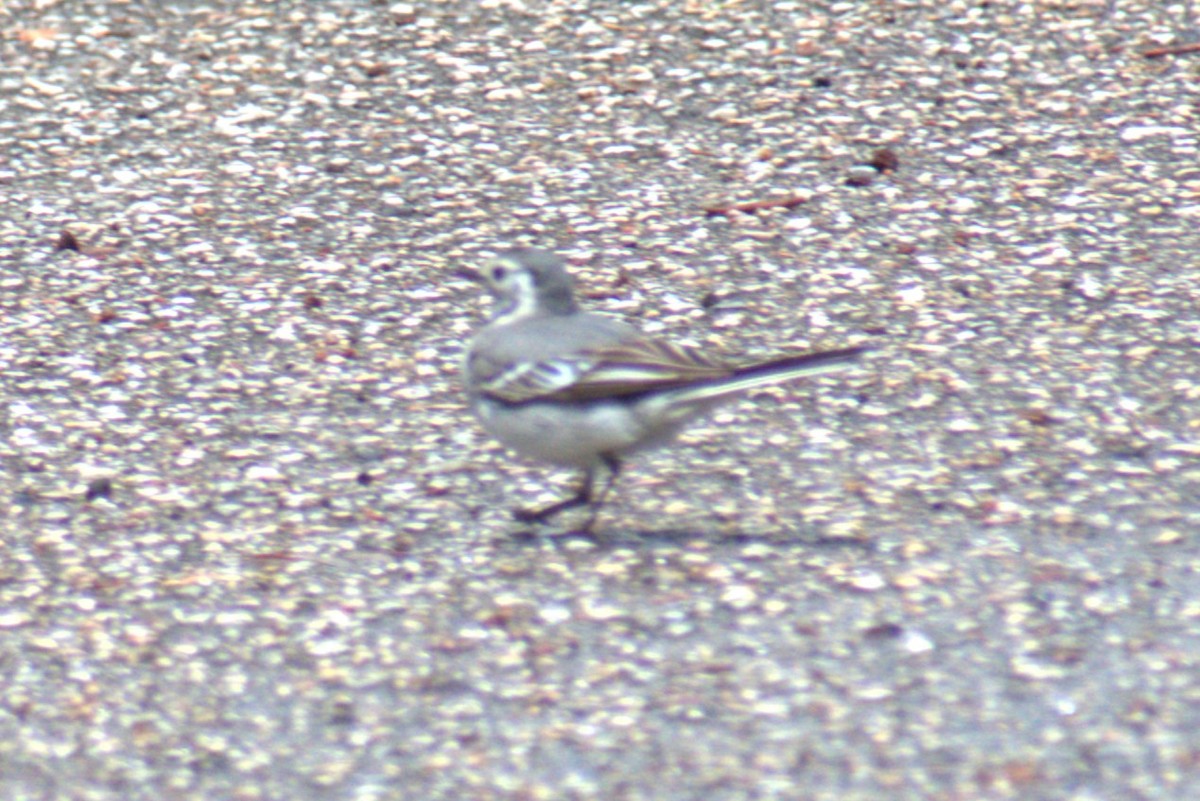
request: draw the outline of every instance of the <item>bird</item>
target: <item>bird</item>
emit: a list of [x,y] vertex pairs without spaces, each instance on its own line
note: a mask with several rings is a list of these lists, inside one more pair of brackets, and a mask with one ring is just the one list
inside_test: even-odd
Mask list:
[[[572,496],[539,509],[516,509],[513,516],[522,523],[541,523],[570,508],[589,505],[591,513],[580,532],[591,533],[600,509],[613,486],[628,455],[670,443],[684,426],[753,388],[851,368],[868,348],[855,346],[749,362],[731,362],[700,347],[677,344],[645,334],[630,324],[579,308],[574,283],[561,258],[549,250],[517,247],[500,253],[469,276],[485,284],[497,300],[490,321],[470,339],[463,358],[463,378],[469,405],[485,430],[514,451],[537,460],[582,471],[582,480]],[[597,493],[596,480],[602,470],[608,479]]]

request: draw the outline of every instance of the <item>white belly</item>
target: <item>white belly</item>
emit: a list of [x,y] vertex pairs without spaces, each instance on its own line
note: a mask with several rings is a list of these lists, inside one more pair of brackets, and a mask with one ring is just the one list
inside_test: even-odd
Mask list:
[[621,455],[632,450],[660,444],[672,438],[678,429],[678,425],[653,424],[635,408],[623,403],[597,403],[561,406],[554,404],[529,404],[517,406],[505,406],[481,398],[475,402],[475,409],[485,429],[503,443],[514,450],[531,457],[560,465],[585,467],[599,463],[601,454]]

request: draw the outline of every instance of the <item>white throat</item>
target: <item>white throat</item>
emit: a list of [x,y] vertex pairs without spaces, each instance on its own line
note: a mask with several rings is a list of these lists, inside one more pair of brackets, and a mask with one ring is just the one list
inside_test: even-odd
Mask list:
[[538,298],[532,275],[526,271],[514,276],[508,303],[491,321],[491,325],[503,325],[513,323],[536,315],[539,310]]

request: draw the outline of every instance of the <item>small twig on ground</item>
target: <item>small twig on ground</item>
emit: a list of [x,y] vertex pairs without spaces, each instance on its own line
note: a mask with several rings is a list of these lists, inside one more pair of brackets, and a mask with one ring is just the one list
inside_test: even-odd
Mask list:
[[734,212],[751,213],[761,210],[773,208],[793,208],[807,202],[807,198],[796,196],[789,197],[715,206],[710,206],[703,209],[707,216],[729,215]]
[[1172,55],[1186,54],[1200,52],[1200,42],[1162,46],[1143,51],[1141,55],[1147,58],[1157,58]]

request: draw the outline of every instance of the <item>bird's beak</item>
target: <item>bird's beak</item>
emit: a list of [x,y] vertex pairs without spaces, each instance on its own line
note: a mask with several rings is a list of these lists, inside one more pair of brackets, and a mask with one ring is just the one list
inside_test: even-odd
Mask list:
[[468,267],[460,267],[453,270],[454,277],[471,281],[480,284],[486,283],[483,274],[478,270]]

